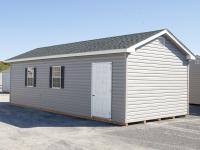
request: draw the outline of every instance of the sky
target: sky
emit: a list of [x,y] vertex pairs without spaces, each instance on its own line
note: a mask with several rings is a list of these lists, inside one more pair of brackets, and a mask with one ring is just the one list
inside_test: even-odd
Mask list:
[[195,54],[200,54],[200,0],[128,0],[34,0],[30,1],[24,0],[0,0],[0,60],[4,60],[35,48],[79,41],[107,37],[142,32],[167,28]]

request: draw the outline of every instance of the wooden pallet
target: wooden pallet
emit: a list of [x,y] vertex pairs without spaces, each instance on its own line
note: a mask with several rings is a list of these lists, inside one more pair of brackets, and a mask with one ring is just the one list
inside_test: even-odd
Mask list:
[[154,119],[141,121],[137,122],[129,123],[125,126],[131,125],[140,124],[146,124],[150,122],[157,122],[167,120],[173,120],[177,118],[184,118],[187,116],[185,115],[181,115],[179,116],[166,117],[162,118]]

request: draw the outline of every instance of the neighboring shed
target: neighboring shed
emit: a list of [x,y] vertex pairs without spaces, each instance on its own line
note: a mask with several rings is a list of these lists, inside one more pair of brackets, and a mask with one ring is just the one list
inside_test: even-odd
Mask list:
[[10,92],[10,68],[7,69],[3,71],[2,72],[2,91],[8,93]]
[[189,90],[190,95],[189,100],[190,100],[190,104],[199,104],[200,106],[200,56],[196,56],[196,60],[194,60],[190,61],[190,77],[189,81],[190,85],[189,87],[190,91]]
[[2,72],[0,72],[0,92],[4,91],[2,89]]
[[0,92],[7,93],[11,92],[10,91],[10,68],[9,68],[5,70],[0,72]]
[[188,69],[188,60],[195,59],[194,55],[170,32],[164,29],[155,31],[126,35],[106,38],[66,44],[40,48],[28,52],[7,60],[11,65],[11,104],[34,107],[49,111],[59,112],[70,115],[87,118],[104,120],[124,125],[128,123],[147,120],[184,115],[188,114],[188,100],[189,96],[188,81],[189,76]]

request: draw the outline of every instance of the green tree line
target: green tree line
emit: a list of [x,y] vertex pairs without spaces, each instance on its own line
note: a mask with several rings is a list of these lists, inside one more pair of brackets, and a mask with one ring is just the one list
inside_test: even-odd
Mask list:
[[5,69],[9,68],[10,65],[8,63],[0,62],[0,71],[7,70]]

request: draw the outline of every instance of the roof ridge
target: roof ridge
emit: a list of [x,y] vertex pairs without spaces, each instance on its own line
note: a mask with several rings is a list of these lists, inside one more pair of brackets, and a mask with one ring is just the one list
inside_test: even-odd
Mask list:
[[159,30],[155,30],[143,32],[139,32],[130,34],[126,34],[115,36],[110,36],[101,38],[97,38],[88,40],[84,40],[80,41],[67,43],[63,44],[58,44],[49,46],[45,46],[36,48],[34,49],[39,49],[52,47],[57,46],[61,46],[69,44],[75,44],[85,42],[94,41],[99,40],[103,40],[111,38],[117,38],[125,36],[129,36],[138,34],[142,34],[154,32],[159,32],[160,30],[160,32],[164,30],[168,30],[166,29],[161,29]]
[[136,33],[122,35],[99,38],[88,40],[74,42],[63,44],[54,45],[50,46],[46,46],[33,49],[29,51],[16,56],[9,59],[8,60],[20,59],[34,57],[48,56],[53,55],[70,54],[75,53],[79,53],[95,51],[102,51],[114,49],[125,49],[142,41],[149,37],[166,30],[167,29],[162,29],[160,30],[156,30],[144,32],[140,32]]

